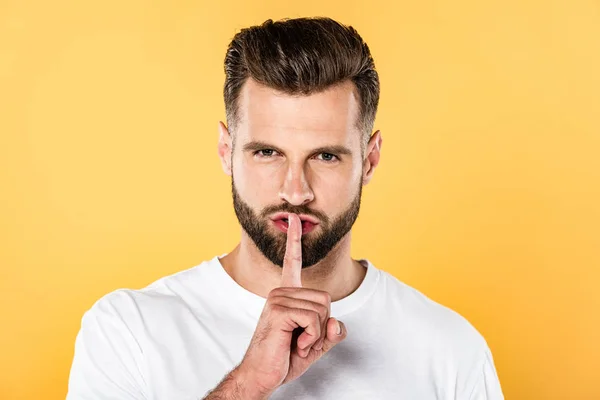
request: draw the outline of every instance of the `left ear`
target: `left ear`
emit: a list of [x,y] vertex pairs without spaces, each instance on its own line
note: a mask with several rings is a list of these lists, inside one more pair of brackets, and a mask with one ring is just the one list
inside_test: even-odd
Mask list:
[[367,145],[366,152],[366,157],[364,162],[363,171],[363,186],[369,183],[372,178],[375,169],[379,163],[381,154],[382,138],[381,132],[378,129],[371,137]]

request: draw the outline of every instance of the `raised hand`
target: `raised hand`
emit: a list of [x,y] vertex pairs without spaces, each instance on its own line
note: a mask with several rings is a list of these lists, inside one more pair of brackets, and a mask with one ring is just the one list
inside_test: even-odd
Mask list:
[[283,264],[281,284],[279,288],[273,289],[269,294],[252,339],[239,369],[246,380],[246,385],[253,385],[266,397],[281,385],[298,378],[316,361],[324,354],[345,338],[347,334],[344,324],[330,317],[330,295],[326,292],[302,287],[301,281],[302,263],[301,237],[302,233],[301,221],[297,215],[289,213],[286,251]]

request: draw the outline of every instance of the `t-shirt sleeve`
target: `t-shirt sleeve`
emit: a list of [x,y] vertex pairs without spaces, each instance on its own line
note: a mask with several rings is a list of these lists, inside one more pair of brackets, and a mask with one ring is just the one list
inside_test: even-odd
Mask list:
[[[140,345],[125,322],[123,317],[111,302],[111,294],[101,299],[89,310],[83,316],[80,329],[75,340],[75,350],[69,378],[67,400],[105,400],[112,399],[135,400],[145,399],[145,384],[142,371],[143,354]],[[113,299],[124,295],[115,293]]]
[[486,348],[484,360],[476,381],[473,389],[469,398],[469,400],[504,400],[504,399],[496,369],[495,368],[493,358],[490,349]]

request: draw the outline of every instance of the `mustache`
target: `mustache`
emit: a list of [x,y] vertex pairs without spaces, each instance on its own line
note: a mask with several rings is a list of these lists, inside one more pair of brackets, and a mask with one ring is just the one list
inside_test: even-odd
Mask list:
[[311,209],[305,206],[294,206],[286,203],[281,205],[273,206],[267,206],[262,210],[261,215],[263,218],[275,213],[281,212],[299,214],[303,214],[315,217],[321,221],[327,222],[328,218],[325,214],[319,211]]

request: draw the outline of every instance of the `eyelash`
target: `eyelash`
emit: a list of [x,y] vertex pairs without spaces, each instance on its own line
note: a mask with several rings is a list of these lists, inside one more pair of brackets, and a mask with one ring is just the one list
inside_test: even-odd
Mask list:
[[[327,154],[333,157],[333,159],[329,160],[320,160],[326,163],[333,163],[337,161],[339,161],[339,157],[331,153],[319,153],[319,155]],[[268,158],[272,156],[266,156],[258,154],[265,151],[270,151],[276,153],[276,151],[271,149],[261,149],[263,150],[258,150],[254,152],[254,155],[259,155],[260,158]]]

